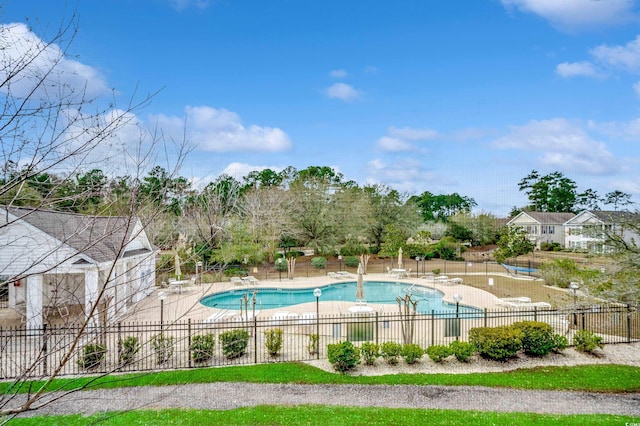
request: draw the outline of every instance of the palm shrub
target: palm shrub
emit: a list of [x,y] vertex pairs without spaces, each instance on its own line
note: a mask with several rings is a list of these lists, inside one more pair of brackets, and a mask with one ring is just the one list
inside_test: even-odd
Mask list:
[[415,344],[404,344],[402,347],[401,355],[405,360],[406,364],[413,364],[420,360],[425,352],[419,345]]
[[501,326],[497,327],[486,327],[472,328],[469,332],[469,341],[476,349],[482,357],[499,361],[503,361],[516,356],[522,347],[522,332],[515,328],[508,326]]
[[197,335],[192,338],[190,348],[193,361],[197,363],[205,362],[206,361],[213,357],[214,353],[215,341],[215,335],[210,333],[203,335]]
[[594,352],[596,348],[604,348],[602,341],[602,337],[596,335],[592,332],[588,330],[578,330],[575,334],[573,340],[574,344],[579,351],[590,353]]
[[79,366],[86,369],[92,369],[97,367],[104,361],[106,353],[106,348],[105,344],[95,343],[84,345],[82,350],[82,354],[79,360],[77,361]]
[[401,354],[402,350],[402,345],[398,343],[394,342],[386,342],[381,345],[381,355],[389,365],[394,365],[398,364],[399,358]]
[[467,362],[469,358],[473,355],[475,351],[475,347],[471,343],[467,342],[459,341],[453,341],[449,344],[449,348],[458,361],[463,362]]
[[166,336],[162,333],[159,334],[154,335],[151,340],[151,345],[154,351],[156,358],[157,364],[163,364],[167,362],[173,355],[174,349],[174,336]]
[[138,337],[132,336],[127,336],[124,340],[120,342],[120,353],[119,360],[122,365],[126,365],[134,361],[136,355],[140,349],[140,345]]
[[336,371],[341,373],[345,373],[356,368],[356,367],[360,362],[360,349],[348,341],[338,343],[336,344],[329,344],[327,348],[328,359]]
[[554,348],[556,343],[554,337],[553,328],[547,323],[535,321],[522,321],[512,324],[512,327],[522,332],[522,348],[527,355],[538,356],[543,356],[549,354]]
[[265,339],[265,344],[267,348],[269,355],[273,357],[277,356],[283,345],[283,329],[279,328],[275,328],[264,331]]
[[442,345],[433,345],[426,348],[426,353],[429,357],[429,358],[435,362],[441,362],[452,354],[451,350],[448,346]]
[[220,334],[219,339],[223,353],[227,359],[233,359],[245,355],[250,337],[248,331],[244,329],[233,329]]
[[380,355],[380,347],[378,344],[371,342],[365,342],[360,346],[360,350],[363,360],[366,365],[374,365],[375,361]]

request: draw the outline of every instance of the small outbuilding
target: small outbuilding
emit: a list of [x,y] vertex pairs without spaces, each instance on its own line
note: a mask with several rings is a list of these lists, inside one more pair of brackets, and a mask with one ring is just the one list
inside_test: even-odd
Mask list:
[[108,321],[112,321],[128,308],[153,292],[155,285],[155,262],[157,251],[152,245],[139,218],[122,216],[94,216],[48,210],[5,206],[0,208],[0,283],[7,296],[6,306],[19,312],[28,329],[38,330],[42,328],[47,315],[66,315],[75,308],[95,323],[100,313]]

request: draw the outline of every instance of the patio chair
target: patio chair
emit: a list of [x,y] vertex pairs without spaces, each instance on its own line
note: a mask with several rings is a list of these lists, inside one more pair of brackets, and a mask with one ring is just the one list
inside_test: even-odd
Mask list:
[[230,280],[231,283],[235,285],[240,286],[244,285],[244,281],[239,277],[231,277]]

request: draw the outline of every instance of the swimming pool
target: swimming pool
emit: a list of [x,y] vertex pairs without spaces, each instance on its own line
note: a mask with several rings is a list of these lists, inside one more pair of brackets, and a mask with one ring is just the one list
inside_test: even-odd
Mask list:
[[[201,299],[200,303],[207,307],[231,310],[239,310],[245,295],[251,299],[256,290],[256,307],[262,309],[278,309],[300,304],[316,301],[312,288],[294,289],[272,288],[249,288],[247,289],[235,289],[209,295]],[[418,302],[416,310],[420,313],[430,313],[434,311],[440,313],[455,312],[455,304],[444,303],[442,299],[443,293],[434,289],[417,285],[397,282],[371,281],[365,281],[364,290],[367,303],[372,304],[397,304],[396,297],[410,293]],[[356,302],[355,296],[357,284],[354,280],[353,282],[342,282],[319,287],[322,291],[321,302]],[[477,312],[477,309],[460,305],[460,312]]]

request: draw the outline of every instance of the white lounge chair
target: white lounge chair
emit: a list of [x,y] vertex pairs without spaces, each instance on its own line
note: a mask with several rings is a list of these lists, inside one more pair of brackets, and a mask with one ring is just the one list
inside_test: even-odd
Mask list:
[[231,283],[235,285],[241,286],[244,285],[244,281],[239,277],[231,277],[230,280]]
[[308,324],[312,324],[316,322],[317,316],[316,312],[304,312],[299,316],[298,323],[299,324],[303,325]]

